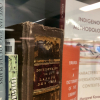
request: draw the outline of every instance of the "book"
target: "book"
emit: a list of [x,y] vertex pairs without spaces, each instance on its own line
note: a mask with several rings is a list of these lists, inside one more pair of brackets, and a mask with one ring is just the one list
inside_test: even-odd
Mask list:
[[9,76],[8,72],[9,74],[8,69],[8,56],[5,56],[5,79],[6,85],[5,83],[6,87],[5,85],[6,89],[6,100],[8,100],[9,96],[8,92],[9,86],[8,77],[9,79],[8,74]]
[[[62,93],[61,100],[78,100],[78,95],[77,97],[78,93],[78,81],[79,77],[78,72],[79,74],[79,68],[80,54],[80,47],[76,46],[77,47],[73,46],[72,46],[64,44],[63,49],[63,57],[62,72]],[[71,56],[72,55],[74,56]],[[72,94],[74,95],[71,95]]]
[[13,31],[6,31],[6,39],[13,38],[15,39],[15,53],[18,54],[19,57],[18,62],[18,74],[19,96],[19,100],[40,100],[42,97],[42,100],[45,100],[45,98],[49,100],[53,100],[60,99],[61,87],[61,83],[62,65],[62,57],[63,39],[63,30],[59,29],[60,28],[49,27],[39,24],[31,22],[28,21],[23,23],[7,27],[9,30],[9,28],[15,30]]
[[5,1],[4,0],[0,0],[0,6],[1,4],[0,9],[0,24],[1,22],[0,29],[0,100],[5,100],[6,98],[6,90],[5,92],[6,88],[5,77],[5,30],[2,29],[5,29]]
[[9,97],[8,95],[8,100],[18,100],[18,55],[16,54],[12,55],[14,54],[7,54],[8,58],[8,83],[7,81],[8,85],[8,91]]
[[59,25],[60,23],[60,28],[63,29],[64,29],[65,25],[64,27],[65,23],[65,10],[66,6],[65,8],[66,4],[65,6],[66,1],[65,0],[61,0],[60,3],[60,21]]
[[[4,49],[6,48],[2,48],[5,46],[3,45],[1,45],[0,50],[0,100],[5,100],[6,98],[6,85],[5,72],[5,62]],[[1,41],[1,40],[0,39],[0,41]]]

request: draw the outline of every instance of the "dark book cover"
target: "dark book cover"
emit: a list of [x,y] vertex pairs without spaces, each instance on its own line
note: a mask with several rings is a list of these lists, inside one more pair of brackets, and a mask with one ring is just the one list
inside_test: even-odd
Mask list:
[[8,81],[8,74],[9,76],[8,69],[8,56],[5,56],[5,75],[6,87],[6,100],[8,100],[9,95],[8,92],[9,85],[7,84],[9,84]]
[[19,100],[41,100],[39,99],[46,100],[44,99],[53,100],[60,100],[61,88],[61,83],[62,65],[62,57],[63,39],[63,30],[59,29],[60,28],[48,27],[40,24],[29,22],[25,22],[23,23],[7,27],[9,29],[13,29],[13,31],[6,31],[6,39],[10,38],[14,38],[15,40],[15,53],[18,54],[19,58],[18,65],[18,69],[19,93]]

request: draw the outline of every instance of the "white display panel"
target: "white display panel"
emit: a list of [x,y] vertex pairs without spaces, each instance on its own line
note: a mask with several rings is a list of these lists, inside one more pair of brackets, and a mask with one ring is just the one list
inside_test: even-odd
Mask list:
[[88,5],[88,4],[78,1],[74,0],[68,0],[66,1],[65,16],[65,38],[79,38],[85,40],[83,39],[87,40],[85,39],[90,40],[100,40],[99,37],[100,39],[99,35],[100,37],[100,14],[99,16],[100,9],[98,9],[90,11],[85,12],[79,9]]
[[[100,16],[99,14],[100,10],[100,6],[97,8],[96,8],[100,3],[94,2],[98,4],[96,5],[94,5],[96,9],[89,9],[94,7],[93,6],[89,6],[89,4],[83,2],[79,2],[82,0],[76,1],[78,0],[67,0],[65,6],[65,15],[64,32],[65,34],[64,39],[65,37],[64,44],[68,45],[79,46],[80,46],[80,56],[79,73],[78,90],[78,100],[100,100]],[[85,10],[81,7],[84,7],[85,8],[86,6],[89,8],[84,9],[89,11],[82,11]],[[67,50],[66,51],[67,53]]]

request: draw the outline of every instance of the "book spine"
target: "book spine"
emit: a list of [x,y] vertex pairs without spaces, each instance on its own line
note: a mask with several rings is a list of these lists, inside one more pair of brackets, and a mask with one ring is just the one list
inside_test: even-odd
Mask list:
[[8,100],[9,95],[8,94],[8,56],[5,56],[5,79],[6,85],[5,83],[6,87],[6,100]]
[[9,69],[9,100],[18,100],[18,56],[16,55],[14,55],[8,58],[12,59],[12,62],[8,62],[13,64],[11,65],[10,63],[9,66],[10,64]]
[[8,80],[9,84],[8,88],[9,87],[8,89],[9,99],[7,100],[11,100],[11,92],[12,88],[11,87],[11,83],[12,71],[12,62],[13,64],[12,60],[12,56],[8,56],[8,68],[9,72],[8,75],[9,73]]
[[[17,89],[14,89],[12,93],[13,93],[14,96],[12,100],[18,100],[18,55],[14,55],[14,64],[13,71],[15,72],[13,77],[13,81],[17,81],[12,84],[16,84],[12,86]],[[14,99],[14,97],[15,97],[15,98]]]
[[5,0],[0,0],[0,100],[5,100],[6,95],[5,91],[6,93],[5,88],[5,30],[2,29],[5,29]]
[[63,29],[64,29],[65,16],[65,0],[61,0],[60,7],[60,28]]

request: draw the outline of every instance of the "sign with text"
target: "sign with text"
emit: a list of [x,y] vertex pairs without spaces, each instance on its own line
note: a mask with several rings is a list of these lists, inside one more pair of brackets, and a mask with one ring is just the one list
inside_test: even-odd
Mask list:
[[100,100],[100,65],[96,64],[98,65],[95,64],[95,65],[90,64],[92,65],[80,65],[79,73],[79,77],[78,90],[78,99],[76,100]]
[[[100,15],[97,14],[100,12],[100,9],[91,10],[87,11],[82,10],[82,8],[85,8],[86,10],[86,7],[90,7],[85,3],[80,1],[82,1],[83,0],[76,1],[78,0],[68,0],[65,5],[66,6],[65,9],[65,19],[64,28],[65,34],[65,38],[78,38],[78,39],[80,38],[82,40],[99,40],[100,28]],[[91,1],[92,0],[85,0],[87,1]],[[97,6],[99,4],[98,2]],[[94,0],[93,1],[97,1],[95,0]],[[99,15],[97,16],[94,15]],[[91,7],[92,9],[92,6]]]
[[79,66],[79,61],[80,49],[77,45],[76,47],[74,46],[70,46],[64,45],[63,50],[63,59],[62,74],[62,91],[61,100],[77,100],[78,88],[78,80]]
[[[69,0],[64,4],[66,5],[65,10],[65,20],[64,27],[65,37],[64,37],[66,42],[64,43],[67,45],[81,46],[80,47],[80,55],[79,72],[78,89],[78,95],[76,100],[99,100],[100,98],[100,77],[100,72],[99,74],[100,68],[99,69],[100,64],[100,52],[99,46],[100,48],[100,17],[98,14],[100,11],[100,9],[95,9],[100,2],[95,0],[94,1],[95,3],[91,5],[90,6],[87,2],[92,0],[81,1],[83,0]],[[67,99],[70,100],[74,100],[72,99]],[[73,56],[73,54],[70,55]],[[89,9],[92,8],[94,9]],[[99,16],[94,16],[97,15]],[[94,6],[96,7],[93,7]],[[67,50],[66,51],[67,53]],[[73,51],[74,53],[74,50]]]

